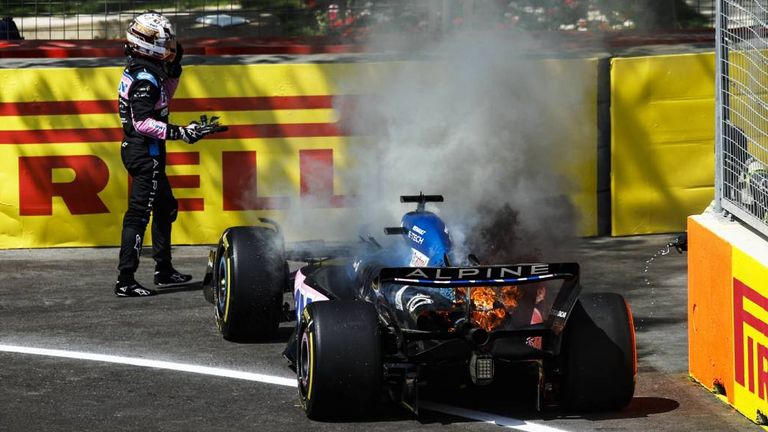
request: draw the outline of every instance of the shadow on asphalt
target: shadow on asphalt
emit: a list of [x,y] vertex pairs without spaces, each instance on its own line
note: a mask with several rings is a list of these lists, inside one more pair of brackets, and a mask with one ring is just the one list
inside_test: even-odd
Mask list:
[[[635,397],[626,408],[618,412],[596,412],[590,413],[562,411],[556,410],[552,411],[538,412],[532,407],[515,405],[502,408],[497,403],[484,406],[475,402],[455,400],[444,400],[445,403],[458,408],[465,409],[489,415],[489,418],[497,417],[497,421],[505,422],[514,421],[519,421],[522,426],[527,420],[532,422],[565,419],[582,419],[592,421],[622,419],[644,418],[652,415],[665,413],[676,410],[680,406],[679,402],[672,399],[657,397]],[[479,421],[460,416],[424,409],[416,416],[393,402],[384,404],[374,413],[359,418],[349,419],[330,420],[331,423],[343,423],[351,420],[361,422],[375,422],[398,421],[413,419],[424,425],[433,424],[448,425],[452,424],[473,423]]]
[[583,413],[560,411],[562,412],[545,413],[542,419],[561,419],[566,418],[570,419],[577,418],[585,419],[590,421],[597,420],[619,419],[640,418],[646,417],[650,415],[665,413],[675,410],[680,406],[679,402],[672,399],[657,397],[634,397],[629,405],[622,410],[617,412],[605,412]]
[[294,326],[280,326],[275,335],[269,338],[240,339],[238,340],[230,340],[227,342],[238,344],[251,344],[255,345],[277,343],[287,343],[294,329]]
[[[491,415],[487,418],[499,417],[494,421],[505,424],[512,422],[516,424],[518,420],[521,426],[528,421],[534,422],[564,419],[582,419],[591,421],[621,419],[644,418],[651,415],[665,413],[676,409],[681,405],[676,401],[668,398],[650,397],[636,397],[631,402],[629,406],[618,412],[596,412],[592,413],[557,411],[547,411],[540,413],[531,408],[511,407],[503,410],[496,407],[480,407],[475,404],[468,404],[472,406],[453,401],[452,405],[459,408],[463,408]],[[479,421],[453,415],[426,410],[422,410],[417,420],[423,424],[439,423],[443,425],[456,424]],[[400,419],[408,416],[401,414]]]
[[162,295],[183,292],[199,291],[203,289],[202,281],[198,281],[183,285],[166,287],[162,287],[156,288],[157,295]]

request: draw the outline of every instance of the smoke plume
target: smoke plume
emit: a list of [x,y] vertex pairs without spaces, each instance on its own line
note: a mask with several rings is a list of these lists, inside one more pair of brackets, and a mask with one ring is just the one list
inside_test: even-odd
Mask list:
[[[353,147],[353,169],[344,173],[346,183],[355,185],[359,199],[358,218],[376,227],[397,225],[403,212],[412,208],[399,203],[399,195],[424,193],[445,195],[445,203],[427,207],[438,212],[448,225],[459,254],[476,253],[483,261],[496,262],[523,259],[557,259],[561,248],[577,235],[579,221],[569,197],[579,187],[570,182],[563,170],[578,163],[592,148],[590,128],[595,129],[594,117],[583,109],[594,79],[572,62],[535,59],[525,50],[529,42],[522,36],[471,35],[451,37],[407,55],[410,59],[396,63],[375,77],[361,77],[362,82],[346,83],[350,90],[372,85],[371,95],[359,99],[348,127],[356,134],[367,136],[366,143]],[[374,51],[383,52],[387,47],[376,46]],[[400,49],[409,43],[397,43]]]

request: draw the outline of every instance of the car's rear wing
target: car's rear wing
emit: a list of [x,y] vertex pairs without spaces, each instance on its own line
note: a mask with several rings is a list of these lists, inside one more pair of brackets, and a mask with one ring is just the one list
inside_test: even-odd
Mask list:
[[379,281],[383,283],[394,283],[430,287],[439,287],[498,286],[559,279],[573,281],[577,281],[579,277],[579,265],[575,263],[527,263],[517,264],[465,267],[406,267],[384,268],[379,271]]
[[[551,306],[549,314],[544,323],[531,327],[531,329],[546,329],[556,336],[560,335],[581,290],[579,281],[581,269],[577,263],[522,263],[518,264],[494,265],[467,267],[407,267],[383,268],[379,271],[378,284],[386,283],[437,288],[452,288],[494,286],[499,287],[557,280],[563,281]],[[545,350],[559,351],[559,337],[545,343]],[[522,334],[520,329],[505,333]],[[434,332],[427,332],[429,337],[434,337]],[[496,331],[499,335],[505,332]]]

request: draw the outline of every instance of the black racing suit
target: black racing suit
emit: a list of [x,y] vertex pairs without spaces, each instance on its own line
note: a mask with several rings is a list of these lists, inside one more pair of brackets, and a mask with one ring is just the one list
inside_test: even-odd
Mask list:
[[165,172],[166,162],[165,140],[168,132],[168,106],[177,86],[181,72],[180,55],[174,62],[175,67],[164,68],[158,64],[147,60],[130,57],[122,76],[118,90],[119,113],[124,133],[121,149],[121,159],[132,179],[128,208],[124,216],[118,269],[122,280],[131,280],[138,267],[141,248],[146,227],[152,213],[152,231],[153,257],[156,263],[156,270],[171,270],[171,224],[176,218],[178,207]]

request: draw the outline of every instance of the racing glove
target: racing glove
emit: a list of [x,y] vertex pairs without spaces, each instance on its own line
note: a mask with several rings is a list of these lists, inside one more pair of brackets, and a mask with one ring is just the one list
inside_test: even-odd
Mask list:
[[189,125],[185,126],[168,125],[167,140],[182,140],[189,144],[195,143],[201,139],[206,135],[205,130],[200,126],[198,122],[191,122]]
[[186,126],[169,125],[168,130],[167,139],[172,140],[182,140],[189,144],[195,143],[204,137],[210,134],[226,131],[228,128],[218,123],[218,117],[214,116],[209,120],[207,115],[201,115],[199,122],[195,121]]

